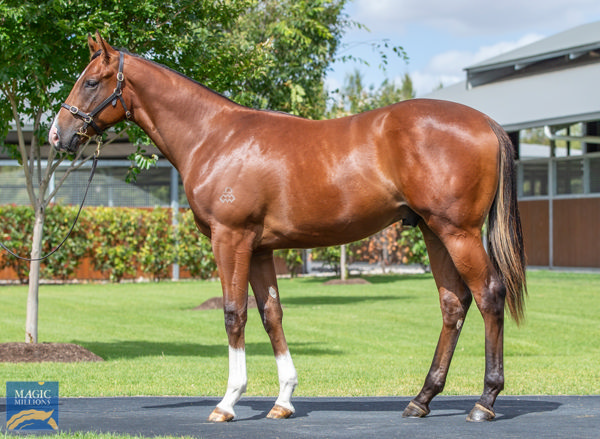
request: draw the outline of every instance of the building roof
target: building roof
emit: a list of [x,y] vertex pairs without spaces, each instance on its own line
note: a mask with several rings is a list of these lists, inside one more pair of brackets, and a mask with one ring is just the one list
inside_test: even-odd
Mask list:
[[600,120],[600,88],[598,84],[600,77],[600,21],[574,28],[529,45],[484,61],[466,68],[467,76],[466,81],[436,91],[424,97],[452,101],[469,105],[489,115],[510,131],[547,125],[563,125],[583,121]]
[[427,98],[448,100],[465,104],[485,113],[494,119],[509,131],[548,125],[562,125],[585,121],[600,120],[600,87],[598,83],[600,76],[600,62],[576,68],[542,73],[537,75],[491,83],[468,89],[465,81],[455,85],[447,87],[425,96]]
[[525,62],[527,63],[537,60],[547,59],[564,55],[569,55],[573,57],[592,49],[600,47],[600,21],[582,25],[551,36],[522,47],[488,59],[475,64],[466,68],[466,70],[474,70],[491,68],[508,64],[512,65]]

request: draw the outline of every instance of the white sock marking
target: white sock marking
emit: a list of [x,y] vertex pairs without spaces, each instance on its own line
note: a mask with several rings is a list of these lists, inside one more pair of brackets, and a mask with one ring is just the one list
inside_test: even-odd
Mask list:
[[225,395],[221,402],[216,406],[221,409],[235,416],[234,405],[238,402],[242,395],[246,391],[247,383],[247,378],[245,354],[245,349],[236,349],[229,346],[229,374],[227,390]]
[[289,350],[286,353],[280,356],[276,357],[276,361],[277,365],[280,384],[280,391],[279,396],[275,404],[291,410],[293,414],[295,410],[291,402],[291,397],[294,390],[298,383],[297,374]]

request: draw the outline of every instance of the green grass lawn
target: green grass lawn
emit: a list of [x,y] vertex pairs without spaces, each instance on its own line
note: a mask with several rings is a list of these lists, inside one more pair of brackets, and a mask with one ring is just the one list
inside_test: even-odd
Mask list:
[[[191,310],[207,299],[221,294],[219,282],[198,282],[173,283],[57,285],[40,287],[39,339],[43,342],[66,342],[79,344],[106,359],[99,363],[42,363],[20,364],[0,363],[0,381],[59,381],[61,396],[174,395],[223,395],[227,381],[227,342],[221,310],[197,311]],[[322,279],[310,278],[280,280],[280,288],[284,310],[284,327],[299,376],[298,396],[413,395],[419,391],[430,364],[441,326],[441,317],[433,279],[430,275],[380,276],[369,278],[373,285],[325,286]],[[530,272],[526,323],[519,328],[507,320],[505,332],[505,352],[506,394],[600,394],[600,275],[544,272]],[[465,323],[448,379],[445,394],[480,394],[483,385],[484,357],[483,321],[474,304]],[[246,334],[249,385],[247,394],[276,396],[279,388],[272,351],[256,310],[250,310]],[[0,287],[0,342],[24,341],[26,287]],[[6,389],[0,385],[2,397]]]

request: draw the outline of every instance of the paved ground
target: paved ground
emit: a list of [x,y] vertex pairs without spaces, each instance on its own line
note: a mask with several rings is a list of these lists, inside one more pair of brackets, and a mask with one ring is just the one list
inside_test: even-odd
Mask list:
[[[465,422],[466,416],[476,401],[476,397],[441,397],[434,399],[431,415],[423,419],[405,419],[400,416],[410,398],[399,397],[335,398],[293,398],[297,412],[293,418],[281,421],[265,419],[275,398],[245,397],[236,405],[238,420],[225,424],[212,424],[205,421],[219,399],[203,397],[130,397],[108,398],[61,398],[59,406],[59,427],[62,432],[109,432],[150,437],[160,435],[223,438],[266,439],[275,438],[376,438],[414,437],[439,438],[600,438],[600,396],[501,396],[496,403],[497,419],[491,423],[475,424]],[[0,398],[0,431],[5,432],[6,399]]]

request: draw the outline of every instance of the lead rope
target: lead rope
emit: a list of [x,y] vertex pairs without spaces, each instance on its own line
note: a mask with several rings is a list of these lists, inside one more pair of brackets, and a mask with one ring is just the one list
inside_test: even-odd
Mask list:
[[80,215],[86,199],[97,165],[102,142],[101,138],[97,137],[98,146],[93,156],[93,159],[91,171],[82,201],[73,223],[65,238],[53,250],[43,257],[37,258],[26,258],[18,255],[9,249],[0,241],[0,246],[11,255],[21,260],[32,262],[35,261],[41,261],[46,259],[58,251],[65,243],[74,229]]

